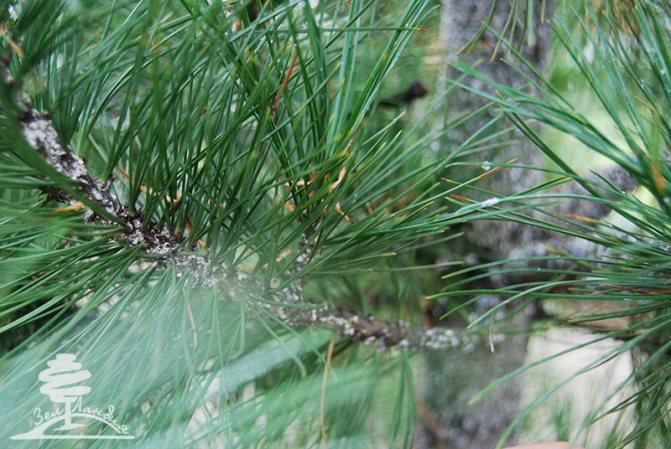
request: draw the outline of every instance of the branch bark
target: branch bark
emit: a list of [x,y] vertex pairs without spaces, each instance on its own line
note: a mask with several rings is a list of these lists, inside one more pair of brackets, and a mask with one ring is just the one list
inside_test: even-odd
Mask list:
[[[16,84],[9,68],[9,57],[0,57],[0,69],[4,86],[7,91],[16,93],[14,104],[17,113],[18,125],[25,140],[50,166],[74,184],[80,192],[91,202],[97,205],[115,220],[112,220],[89,210],[85,216],[86,221],[98,221],[107,225],[121,224],[123,228],[120,232],[127,244],[134,247],[142,246],[145,252],[160,255],[164,255],[176,251],[178,244],[178,239],[170,234],[166,228],[159,228],[152,220],[145,219],[140,212],[132,212],[123,204],[118,199],[111,190],[111,180],[105,182],[95,179],[86,168],[84,161],[67,146],[62,143],[49,117],[35,109],[27,97]],[[57,197],[72,204],[76,201],[65,190],[59,189],[56,193]]]

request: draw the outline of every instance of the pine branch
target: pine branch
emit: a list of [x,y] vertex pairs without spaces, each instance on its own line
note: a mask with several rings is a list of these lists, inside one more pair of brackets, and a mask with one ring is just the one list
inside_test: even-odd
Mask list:
[[[19,91],[22,97],[19,103],[19,125],[27,142],[48,164],[77,185],[79,190],[91,201],[103,208],[127,229],[122,232],[126,243],[133,247],[142,246],[146,252],[161,255],[172,253],[177,249],[178,241],[165,228],[159,229],[154,222],[144,219],[140,213],[133,213],[110,191],[110,183],[96,180],[87,169],[82,159],[73,153],[69,147],[62,145],[49,117],[35,109],[23,93]],[[311,326],[320,325],[328,327],[359,343],[370,344],[375,343],[381,348],[402,347],[440,349],[459,346],[462,342],[453,330],[441,328],[424,329],[411,327],[403,321],[389,322],[338,308],[314,308],[307,310],[293,309],[289,313],[282,305],[275,308],[279,318],[290,324]],[[299,277],[274,298],[285,304],[296,304],[305,303],[302,296],[304,284],[303,277]],[[302,233],[299,244],[300,251],[288,276],[298,275],[314,254],[313,246],[308,243],[306,235]],[[178,273],[187,267],[205,269],[200,256],[193,256],[198,260],[186,259],[177,263]],[[3,58],[1,65],[5,87],[13,87],[14,81],[9,73],[7,58]],[[85,219],[89,222],[95,220],[105,224],[114,224],[109,220],[90,211]],[[75,200],[64,191],[59,191],[58,196],[73,204]],[[209,278],[201,270],[197,275],[198,282]]]
[[[271,312],[282,321],[290,325],[328,327],[341,335],[361,344],[376,344],[379,349],[386,349],[397,347],[415,349],[443,350],[462,346],[466,348],[472,347],[479,339],[477,335],[467,334],[457,334],[454,330],[442,327],[434,327],[428,328],[412,327],[404,321],[387,321],[378,319],[369,314],[360,315],[352,311],[337,307],[316,307],[304,299],[305,277],[299,274],[317,252],[315,243],[310,236],[316,233],[321,223],[316,223],[309,231],[300,235],[298,244],[299,251],[292,265],[286,274],[290,278],[295,277],[295,280],[279,292],[271,296],[279,305],[266,304]],[[309,309],[289,308],[284,306],[307,305]],[[262,286],[255,283],[250,288],[259,291],[263,290]],[[237,277],[240,280],[249,280],[245,275]]]
[[425,329],[411,326],[402,320],[393,322],[377,319],[371,315],[361,315],[339,308],[322,308],[309,310],[299,310],[289,321],[310,326],[315,325],[324,325],[334,330],[358,343],[367,344],[376,344],[378,348],[385,349],[395,347],[415,349],[422,349],[441,350],[460,347],[468,348],[480,340],[476,335],[466,334],[459,334],[451,329],[440,327]]
[[[110,216],[105,217],[92,211],[87,212],[84,219],[88,222],[96,220],[107,225],[120,224],[125,228],[122,232],[125,242],[132,247],[142,246],[147,253],[163,255],[173,252],[177,247],[178,239],[165,228],[158,228],[154,222],[143,217],[141,213],[130,211],[111,191],[111,180],[106,182],[95,179],[87,169],[83,160],[72,151],[67,145],[63,145],[49,117],[35,109],[25,93],[19,89],[9,69],[10,58],[6,55],[0,59],[0,69],[5,90],[15,90],[17,100],[14,105],[17,110],[18,124],[27,143],[53,168],[76,185],[78,190],[92,203],[96,204]],[[75,199],[64,190],[57,190],[56,197],[68,201],[71,205],[76,203]]]

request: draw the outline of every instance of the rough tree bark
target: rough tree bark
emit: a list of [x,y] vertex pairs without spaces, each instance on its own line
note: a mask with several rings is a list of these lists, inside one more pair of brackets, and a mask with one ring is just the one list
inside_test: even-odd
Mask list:
[[[469,399],[480,389],[493,380],[523,365],[526,353],[526,337],[510,338],[496,345],[494,354],[481,344],[471,352],[455,351],[425,354],[422,383],[418,448],[483,449],[494,447],[502,432],[511,422],[519,410],[520,386],[516,381],[510,382],[474,405],[468,405]],[[478,31],[494,6],[490,24],[494,30],[502,30],[510,16],[515,0],[482,1],[464,0],[443,0],[442,32],[448,64],[458,59],[471,63],[479,62],[478,69],[496,82],[518,86],[525,84],[524,77],[500,60],[502,54],[492,58],[497,41],[491,33],[487,33],[479,40],[468,54],[457,53]],[[467,243],[453,257],[481,262],[481,254],[488,254],[493,258],[507,258],[523,246],[538,240],[534,228],[518,226],[514,222],[479,222],[465,230]],[[501,194],[524,189],[539,183],[542,174],[519,169],[499,170],[485,180],[481,186]],[[541,17],[540,2],[536,2],[535,17],[535,43],[530,46],[523,43],[521,50],[525,57],[539,68],[543,69],[550,40],[550,29]],[[503,162],[515,159],[517,163],[538,166],[542,159],[540,153],[526,144],[516,144],[503,147],[495,158]],[[484,105],[485,101],[476,95],[460,89],[450,99],[450,112],[471,111]],[[485,124],[490,117],[484,117],[457,131],[449,137],[457,142],[462,142]],[[467,78],[464,82],[478,89],[485,89],[484,85],[476,80]],[[515,324],[521,328],[526,326],[528,318],[518,315]],[[453,79],[457,74],[449,68],[447,76]],[[551,5],[550,0],[546,4],[545,15],[549,14]],[[493,155],[483,155],[488,160]]]
[[[475,405],[467,405],[473,394],[493,380],[521,366],[526,359],[526,337],[516,336],[496,346],[493,354],[483,346],[476,347],[472,353],[453,351],[443,354],[429,354],[425,358],[421,413],[423,426],[418,443],[418,448],[481,449],[494,447],[503,431],[519,412],[520,386],[518,381],[511,381]],[[446,45],[446,56],[448,64],[457,60],[472,64],[478,63],[477,69],[495,82],[515,87],[527,86],[528,82],[519,71],[503,62],[504,46],[499,47],[499,54],[493,55],[498,43],[494,33],[485,33],[468,54],[458,52],[478,31],[492,9],[491,28],[500,33],[511,26],[509,21],[515,8],[524,8],[526,3],[514,0],[490,0],[478,2],[471,0],[443,0],[442,36]],[[466,260],[473,264],[495,260],[519,259],[552,255],[552,247],[577,257],[598,256],[604,249],[589,242],[510,221],[481,221],[464,228],[464,241],[449,258]],[[552,35],[547,19],[551,17],[553,1],[534,1],[533,18],[535,40],[531,44],[524,42],[518,47],[524,58],[542,72],[545,66]],[[541,184],[544,176],[541,172],[522,168],[506,168],[487,176],[478,185],[501,196],[522,191]],[[513,161],[522,166],[544,167],[546,158],[517,132],[501,141],[506,144],[495,154],[483,154],[483,167],[486,159],[501,163]],[[566,216],[579,216],[597,220],[609,215],[610,209],[588,201],[568,201],[552,209],[553,213]],[[466,90],[458,90],[450,99],[450,113],[473,111],[485,105],[484,99]],[[604,169],[600,175],[622,190],[631,191],[637,184],[620,166]],[[463,142],[491,118],[486,116],[455,131],[449,138],[458,143]],[[497,275],[488,277],[479,287],[499,287],[520,281]],[[569,183],[557,189],[565,193],[587,195],[586,191],[576,183]],[[514,326],[521,331],[528,325],[532,313],[515,316]],[[466,78],[462,82],[478,90],[489,90],[481,81]],[[499,301],[494,297],[483,297],[477,304],[485,310]],[[522,23],[516,25],[518,32],[512,41],[522,41],[519,31],[523,29]],[[460,74],[448,68],[447,77],[453,79]],[[581,173],[594,181],[599,180],[596,175]],[[543,263],[549,265],[566,263],[558,260]],[[518,10],[517,18],[525,17],[526,11]],[[548,219],[538,213],[530,213],[540,219]],[[516,440],[513,434],[509,445]]]

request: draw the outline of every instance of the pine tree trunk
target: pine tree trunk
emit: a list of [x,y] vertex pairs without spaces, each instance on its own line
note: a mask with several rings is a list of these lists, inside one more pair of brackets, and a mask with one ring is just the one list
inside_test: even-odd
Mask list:
[[[519,367],[524,363],[526,352],[526,337],[520,336],[496,344],[494,353],[485,345],[477,345],[471,352],[459,351],[425,354],[419,410],[420,433],[416,448],[481,449],[494,447],[502,433],[518,413],[521,389],[517,380],[509,382],[474,405],[468,405],[469,399],[480,389],[493,380]],[[498,83],[518,86],[525,83],[524,77],[501,61],[503,45],[495,58],[491,58],[498,41],[490,32],[481,38],[467,55],[457,53],[477,32],[492,7],[492,1],[476,2],[472,0],[443,0],[442,36],[445,40],[448,63],[460,59],[470,63],[484,61],[476,68]],[[493,258],[504,258],[535,239],[534,229],[507,222],[480,222],[465,230],[468,241],[461,254],[453,254],[453,258],[480,258],[483,253]],[[502,194],[527,188],[541,180],[540,173],[511,169],[500,171],[485,179],[482,187]],[[547,23],[543,23],[539,2],[535,2],[535,44],[524,42],[520,47],[526,59],[542,70],[551,36]],[[539,151],[526,143],[506,146],[495,157],[496,161],[508,161],[514,159],[520,164],[538,165],[543,159]],[[482,98],[465,90],[459,90],[450,99],[450,112],[472,111],[486,103]],[[492,18],[492,27],[500,31],[505,27],[515,0],[498,0]],[[455,132],[449,139],[462,143],[492,117],[486,116]],[[528,315],[517,315],[515,326],[521,328],[528,324]],[[480,90],[485,86],[476,80],[471,79],[464,81]],[[544,13],[546,19],[550,13],[551,1],[547,1]],[[453,79],[459,74],[449,68],[447,76]],[[483,157],[494,159],[492,154]]]

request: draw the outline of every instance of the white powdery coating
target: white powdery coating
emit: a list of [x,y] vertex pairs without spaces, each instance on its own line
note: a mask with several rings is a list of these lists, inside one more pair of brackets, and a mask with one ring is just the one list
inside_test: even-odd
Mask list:
[[425,335],[421,342],[424,347],[431,349],[438,349],[455,348],[460,345],[460,341],[453,329],[432,328],[425,331]]
[[[30,145],[35,148],[44,148],[48,152],[47,156],[51,158],[64,153],[60,146],[57,136],[51,125],[50,121],[43,117],[37,117],[26,122],[23,127],[24,136]],[[60,153],[54,156],[53,152]],[[58,160],[54,162],[58,164]]]
[[301,253],[300,253],[296,259],[295,264],[301,267],[309,260],[310,255],[309,251],[305,251]]
[[[189,275],[192,281],[197,284],[203,284],[207,287],[211,287],[215,285],[217,281],[210,269],[210,265],[204,257],[199,255],[179,255],[174,258],[175,275],[179,278]],[[165,245],[172,246],[171,244],[167,243]]]
[[[309,261],[313,254],[312,249],[308,242],[306,235],[304,233],[299,236],[299,244],[300,250],[291,268],[286,273],[289,277],[297,275]],[[283,292],[282,296],[285,301],[294,302],[302,302],[303,284],[302,279],[297,279]]]
[[91,198],[102,206],[110,215],[115,213],[114,207],[115,199],[109,193],[104,191],[99,182],[94,181],[89,174],[82,159],[62,147],[59,141],[58,136],[50,120],[44,116],[32,110],[32,117],[22,123],[22,131],[27,142],[34,148],[42,153],[47,163],[63,175],[73,181],[85,183],[88,187],[87,192]]
[[141,228],[142,224],[139,218],[135,218],[131,224],[133,229],[131,233],[126,236],[126,240],[133,245],[137,245],[141,243],[144,239],[144,235],[142,233]]
[[313,310],[311,313],[311,319],[314,319],[314,322],[320,322],[326,324],[332,325],[340,329],[341,333],[346,336],[354,336],[356,332],[355,328],[351,324],[350,320],[346,318],[340,316],[332,315],[324,315],[318,316],[317,311]]
[[[23,132],[26,139],[32,147],[44,151],[44,156],[50,165],[64,175],[73,180],[85,179],[88,173],[81,159],[73,155],[69,158],[67,158],[68,154],[61,146],[59,142],[58,137],[49,120],[42,116],[38,116],[23,123]],[[67,159],[70,159],[70,164],[64,165]],[[101,197],[95,199],[102,200],[102,195],[97,192]]]
[[283,307],[279,307],[277,310],[277,314],[280,319],[283,320],[287,320],[288,317],[284,308]]
[[287,292],[283,295],[283,299],[287,301],[296,303],[302,301],[302,297],[298,294],[303,290],[297,291],[296,292],[294,288],[293,290]]

